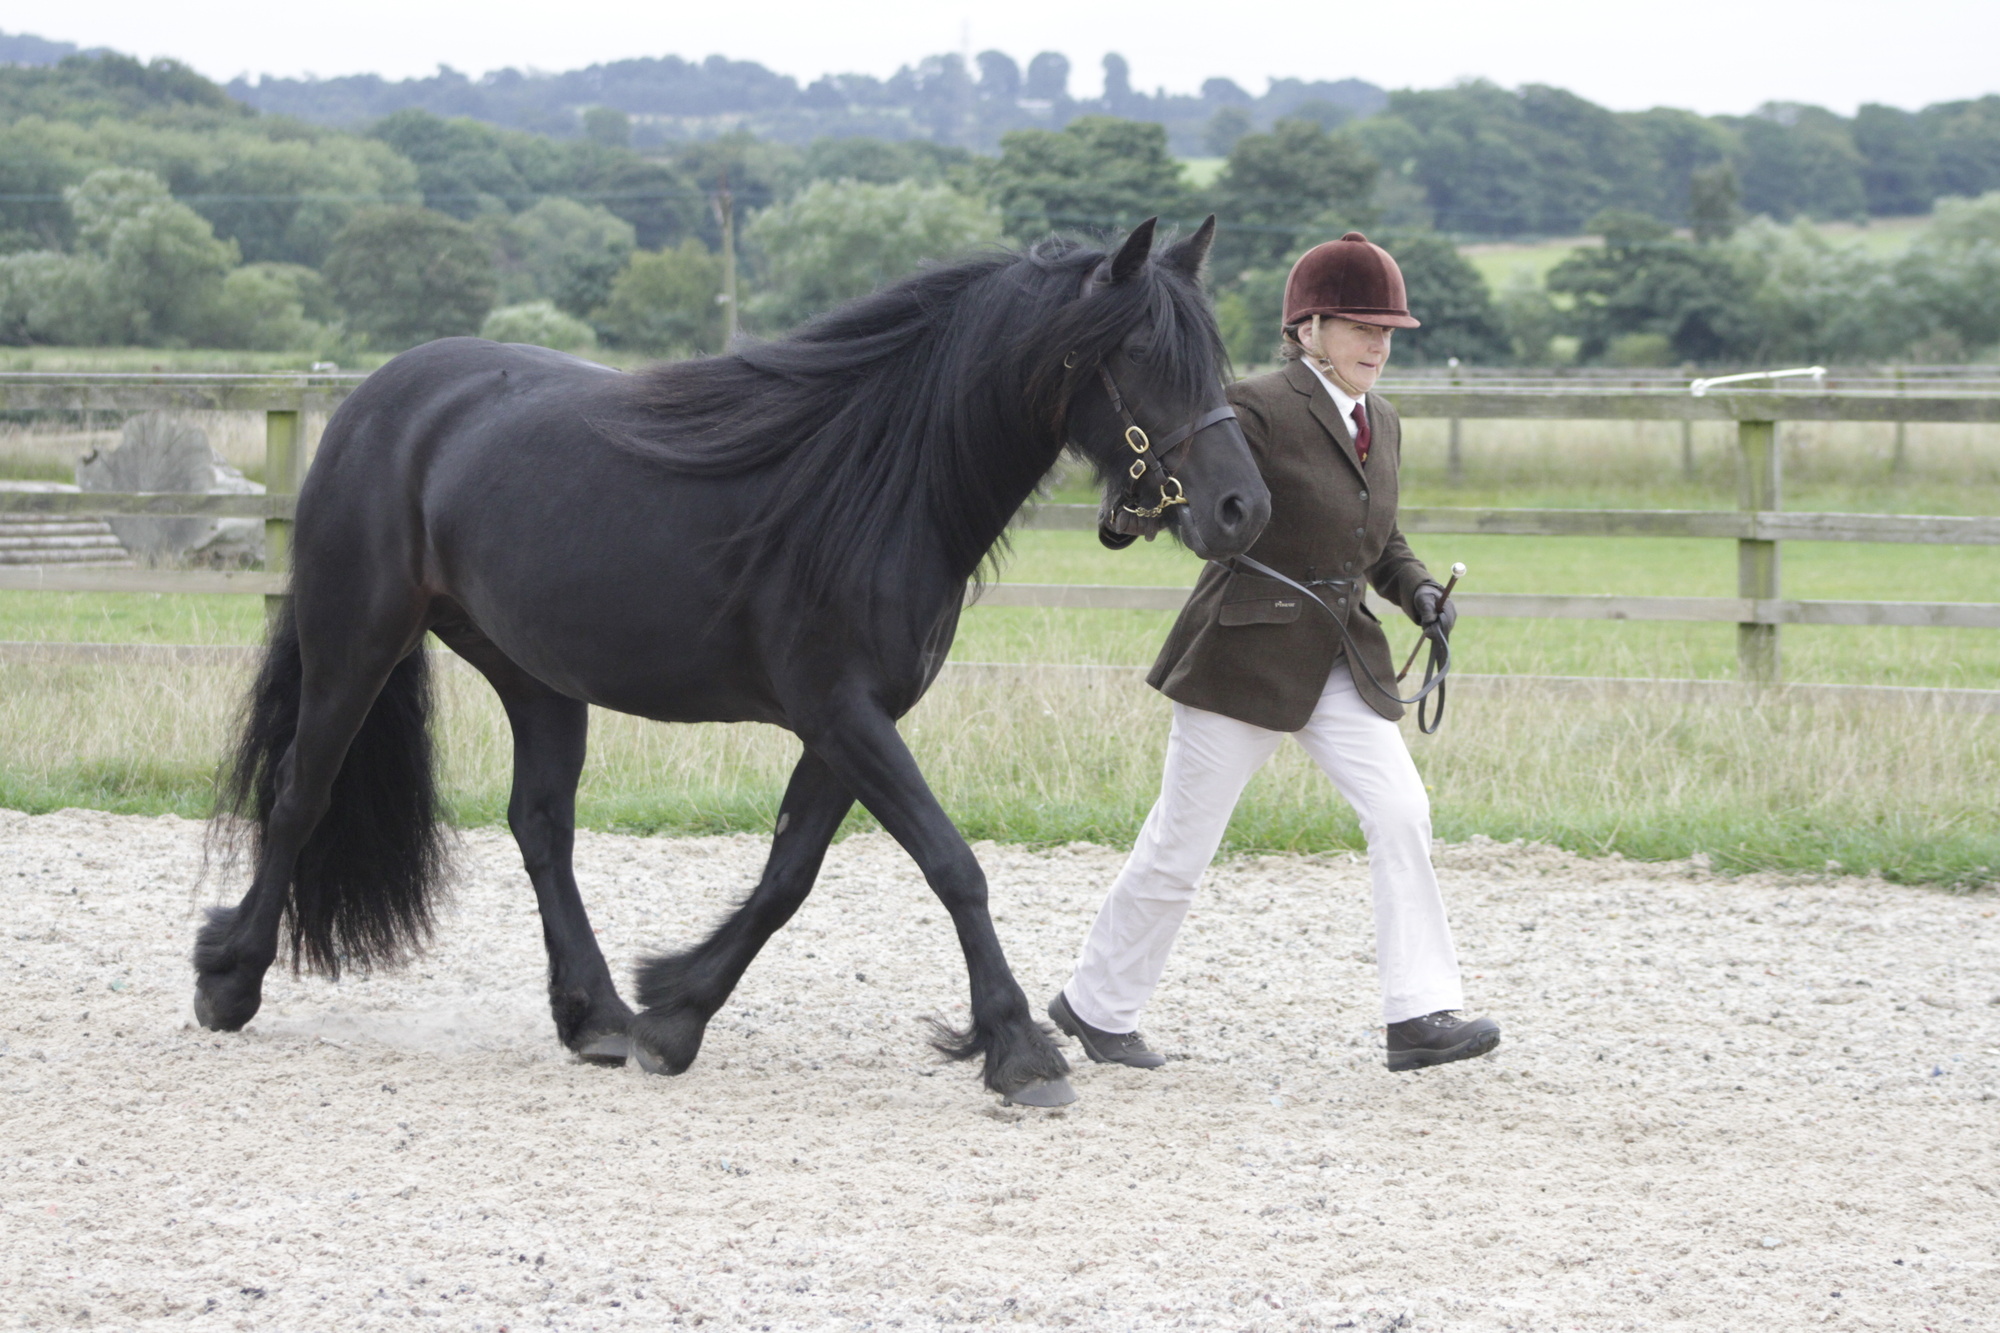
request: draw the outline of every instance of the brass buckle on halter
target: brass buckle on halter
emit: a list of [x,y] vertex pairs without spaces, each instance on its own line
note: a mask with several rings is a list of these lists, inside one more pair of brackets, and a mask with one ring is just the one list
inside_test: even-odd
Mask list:
[[1144,454],[1150,449],[1150,441],[1144,430],[1135,423],[1126,427],[1124,437],[1127,444],[1135,453]]
[[[1122,506],[1125,512],[1143,519],[1155,519],[1161,516],[1167,508],[1188,503],[1179,479],[1168,474],[1161,484],[1158,503],[1152,509],[1141,509],[1129,504]],[[1169,495],[1168,486],[1172,487],[1173,493]]]
[[1148,466],[1147,461],[1142,458],[1134,461],[1128,470],[1128,477],[1134,481],[1138,481],[1144,476]]

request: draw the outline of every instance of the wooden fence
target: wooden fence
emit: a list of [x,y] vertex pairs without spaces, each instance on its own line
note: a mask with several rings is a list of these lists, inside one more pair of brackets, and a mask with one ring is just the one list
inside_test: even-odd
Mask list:
[[[1404,418],[1698,421],[1736,422],[1740,484],[1737,510],[1572,510],[1408,507],[1399,516],[1405,533],[1534,536],[1686,537],[1735,541],[1738,554],[1737,597],[1459,593],[1466,614],[1492,617],[1731,622],[1738,626],[1739,678],[1766,686],[1780,682],[1780,629],[1787,624],[2000,628],[2000,604],[1786,599],[1782,592],[1780,544],[1787,540],[2000,545],[2000,518],[1784,512],[1777,422],[1806,421],[2000,423],[2000,390],[1938,382],[1801,388],[1735,387],[1696,397],[1677,384],[1606,387],[1585,381],[1463,385],[1429,381],[1396,385],[1387,392]],[[0,514],[246,517],[266,523],[266,571],[191,571],[0,566],[0,590],[281,594],[289,564],[289,536],[300,472],[303,413],[330,410],[359,382],[360,376],[94,375],[0,374],[0,411],[119,412],[145,410],[260,411],[266,418],[266,495],[0,493]],[[980,605],[1175,610],[1186,600],[1186,587],[1001,584],[984,589]],[[1032,528],[1088,530],[1096,526],[1094,506],[1046,504],[1023,512],[1022,524]]]

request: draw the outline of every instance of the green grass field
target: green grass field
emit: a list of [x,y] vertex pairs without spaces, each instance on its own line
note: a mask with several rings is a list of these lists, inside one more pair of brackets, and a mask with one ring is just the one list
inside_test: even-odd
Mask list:
[[1207,156],[1180,159],[1182,180],[1188,185],[1197,189],[1205,189],[1213,184],[1227,164],[1226,157]]
[[[1476,242],[1460,245],[1460,253],[1473,265],[1496,297],[1525,278],[1539,286],[1553,267],[1578,247],[1602,244],[1594,235],[1509,242]],[[1930,220],[1929,216],[1901,218],[1877,218],[1863,224],[1837,222],[1817,224],[1817,231],[1837,245],[1852,245],[1877,258],[1897,255],[1922,233]]]
[[1580,236],[1517,242],[1486,242],[1461,245],[1459,251],[1479,273],[1491,293],[1497,296],[1525,280],[1537,286],[1542,284],[1551,269],[1578,247],[1601,244],[1597,237]]
[[[1616,695],[1554,701],[1466,687],[1442,735],[1410,741],[1433,792],[1439,836],[1535,837],[1583,852],[1666,858],[1704,852],[1724,867],[1877,870],[1905,880],[1990,883],[2000,862],[2000,718],[1894,708],[1773,705],[1702,707]],[[1039,842],[1130,840],[1156,788],[1168,706],[1132,674],[1005,668],[948,673],[903,728],[948,809],[971,836]],[[199,816],[248,668],[209,664],[0,664],[0,805],[37,811],[66,805]],[[1733,443],[1725,427],[1698,430],[1693,475],[1684,474],[1677,426],[1466,422],[1463,477],[1446,476],[1443,422],[1411,421],[1406,435],[1404,504],[1728,509],[1734,505]],[[586,826],[651,831],[765,831],[797,743],[772,727],[665,727],[598,712],[579,811]],[[1912,427],[1900,472],[1888,428],[1785,426],[1788,509],[2000,513],[2000,431]],[[1462,559],[1476,591],[1732,595],[1734,547],[1728,541],[1449,537],[1413,541],[1434,568]],[[1464,619],[1455,640],[1460,668],[1471,673],[1730,678],[1735,673],[1733,626]],[[0,640],[253,645],[263,632],[257,597],[0,593]],[[1782,641],[1788,680],[2000,688],[2000,633],[1787,627]],[[1784,548],[1786,592],[1798,597],[2000,601],[2000,548],[1792,543]],[[1146,665],[1171,615],[972,607],[952,654],[959,663]],[[1317,851],[1362,845],[1351,815],[1289,747],[1251,787],[1230,831],[1232,849]],[[503,819],[509,759],[503,718],[485,685],[468,671],[443,672],[441,732],[450,804],[461,823]],[[1106,553],[1089,533],[1021,531],[998,576],[1004,581],[1188,586],[1198,562],[1169,540]],[[258,448],[254,423],[214,422],[216,436],[247,459]],[[1080,480],[1056,478],[1056,499],[1088,500]],[[1414,630],[1391,624],[1400,645]]]
[[[1817,708],[1776,703],[1700,708],[1644,698],[1549,699],[1461,688],[1443,732],[1409,739],[1432,795],[1438,836],[1542,839],[1584,853],[1667,859],[1706,853],[1719,868],[1876,871],[1902,880],[1971,886],[1992,882],[2000,851],[1993,795],[2000,766],[2000,718],[1893,708]],[[947,673],[901,729],[945,807],[969,837],[1037,843],[1130,842],[1156,790],[1169,713],[1167,703],[1128,674],[1000,668]],[[35,811],[71,806],[200,817],[208,810],[211,777],[250,671],[245,665],[122,663],[62,666],[0,662],[0,806]],[[596,710],[577,814],[583,826],[652,833],[767,832],[798,742],[770,726],[662,726]],[[511,756],[504,718],[489,689],[469,670],[441,670],[439,732],[446,800],[460,825],[503,821]],[[1364,845],[1352,816],[1295,747],[1285,747],[1248,790],[1228,834],[1231,850],[1321,852]]]

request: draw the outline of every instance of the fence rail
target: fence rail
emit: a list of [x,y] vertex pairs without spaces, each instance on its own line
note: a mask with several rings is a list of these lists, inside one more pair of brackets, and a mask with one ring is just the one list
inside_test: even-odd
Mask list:
[[[1780,548],[1787,541],[2000,545],[2000,518],[1783,512],[1776,423],[1790,421],[2000,423],[2000,383],[1933,378],[1834,381],[1813,387],[1715,388],[1699,399],[1675,382],[1608,384],[1586,380],[1502,383],[1405,379],[1384,387],[1401,414],[1409,418],[1732,421],[1738,425],[1739,503],[1735,510],[1577,510],[1410,507],[1400,512],[1407,533],[1524,536],[1660,537],[1734,540],[1738,547],[1738,596],[1730,597],[1461,593],[1467,614],[1501,617],[1736,623],[1740,679],[1755,684],[1779,683],[1779,630],[1783,624],[2000,628],[2000,604],[1798,600],[1782,596]],[[259,411],[266,413],[266,496],[0,492],[0,515],[260,518],[266,525],[266,571],[191,571],[0,566],[0,590],[283,594],[301,460],[301,414],[334,408],[364,377],[352,375],[80,375],[0,373],[0,412]],[[995,584],[971,595],[982,606],[1177,610],[1188,595],[1187,588]],[[1097,520],[1093,505],[1042,505],[1023,512],[1023,527],[1089,531]]]
[[[1552,695],[1569,698],[1655,698],[1707,705],[1776,704],[1900,707],[1926,712],[2000,714],[2000,690],[1923,687],[1792,684],[1766,689],[1723,680],[1480,674],[1458,672],[1453,675],[1454,689],[1474,691],[1473,698],[1521,694]],[[253,646],[0,641],[0,662],[74,666],[179,664],[247,668],[257,663],[261,649]],[[1145,678],[1146,667],[1117,665],[978,662],[955,660],[944,663],[944,676],[969,676],[1010,689],[1053,674],[1138,685]],[[429,649],[434,664],[448,669],[472,671],[471,665],[447,649]]]
[[[1403,533],[1531,536],[1652,537],[1987,545],[2000,543],[2000,518],[1729,510],[1598,510],[1503,508],[1401,507],[1397,518]],[[1021,527],[1094,532],[1097,524],[1097,506],[1049,504],[1023,512]]]
[[[1797,512],[1750,512],[1726,510],[1603,510],[1423,507],[1403,507],[1398,520],[1404,533],[1539,536],[1718,538],[1847,542],[2000,545],[2000,517],[1976,517]],[[0,513],[43,517],[86,516],[219,517],[290,520],[295,515],[295,495],[0,491]],[[1023,511],[1019,526],[1033,529],[1090,531],[1096,528],[1097,508],[1090,505],[1049,504]]]

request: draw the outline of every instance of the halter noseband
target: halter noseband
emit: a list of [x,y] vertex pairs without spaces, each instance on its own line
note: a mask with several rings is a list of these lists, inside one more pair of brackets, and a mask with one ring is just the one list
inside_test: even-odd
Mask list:
[[[1115,381],[1107,368],[1100,362],[1096,373],[1124,427],[1123,440],[1136,456],[1127,470],[1127,482],[1115,505],[1122,512],[1144,520],[1156,520],[1170,507],[1189,503],[1183,487],[1170,468],[1172,454],[1207,427],[1237,417],[1234,408],[1225,403],[1153,442],[1129,410]],[[1156,489],[1156,502],[1147,508],[1141,494],[1150,486]]]

